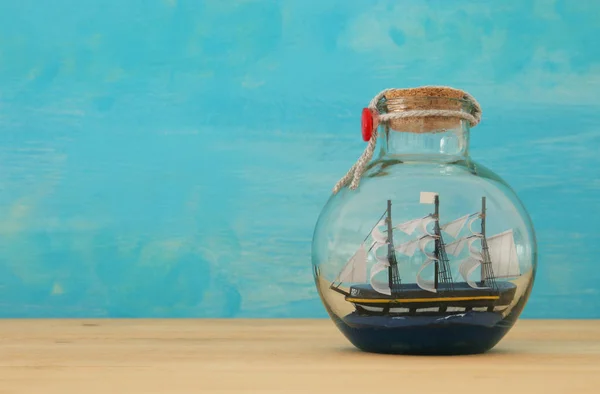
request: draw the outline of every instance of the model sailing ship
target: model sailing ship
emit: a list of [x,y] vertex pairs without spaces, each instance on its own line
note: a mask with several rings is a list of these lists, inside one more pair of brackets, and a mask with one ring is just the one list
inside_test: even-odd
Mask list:
[[[421,203],[434,204],[435,209],[432,214],[403,223],[394,226],[391,218],[392,208],[391,201],[387,200],[387,209],[368,235],[357,252],[352,257],[329,288],[345,295],[346,300],[355,305],[357,313],[369,315],[391,315],[455,313],[469,311],[498,311],[507,307],[515,297],[516,285],[510,282],[496,281],[497,278],[520,277],[520,273],[512,229],[490,237],[486,237],[486,198],[482,197],[481,212],[469,214],[440,226],[439,197],[437,193],[421,192]],[[418,250],[425,254],[425,260],[418,270],[415,283],[403,283],[399,273],[397,252],[411,258]],[[464,281],[453,281],[448,255],[459,256],[465,249],[467,245],[467,257],[462,260],[458,270]],[[419,230],[420,235],[402,244],[394,245],[394,233],[395,229],[410,235]],[[421,275],[424,269],[433,265],[434,277],[432,281],[424,279]],[[371,270],[367,284],[367,261],[370,252],[376,261]],[[467,223],[471,234],[464,237],[456,238]],[[455,241],[445,245],[442,232],[451,236]],[[475,231],[472,226],[477,219],[481,219],[481,231]],[[387,281],[378,281],[376,275],[387,272]],[[346,291],[340,288],[341,283],[355,283]],[[480,281],[468,279],[478,269]],[[432,224],[432,231],[427,227]],[[479,251],[475,243],[480,245]]]

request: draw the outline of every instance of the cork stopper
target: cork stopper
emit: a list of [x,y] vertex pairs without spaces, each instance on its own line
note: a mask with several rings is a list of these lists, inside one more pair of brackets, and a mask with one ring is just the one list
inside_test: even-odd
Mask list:
[[[395,89],[388,91],[384,96],[386,100],[383,108],[387,113],[398,112],[403,112],[413,110],[449,110],[466,112],[470,112],[472,107],[468,101],[463,91],[447,87],[418,87],[414,88]],[[418,117],[391,119],[389,123],[390,128],[396,131],[419,133],[434,132],[459,128],[461,127],[461,118],[449,116],[426,116],[422,117]]]

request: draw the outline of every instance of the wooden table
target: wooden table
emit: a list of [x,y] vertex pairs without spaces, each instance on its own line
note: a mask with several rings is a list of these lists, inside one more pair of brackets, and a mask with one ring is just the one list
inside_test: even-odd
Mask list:
[[101,393],[282,393],[295,392],[318,393],[458,393],[507,394],[534,393],[600,393],[600,321],[520,321],[493,351],[485,355],[453,357],[392,356],[369,354],[355,350],[329,320],[0,320],[0,393],[86,394]]

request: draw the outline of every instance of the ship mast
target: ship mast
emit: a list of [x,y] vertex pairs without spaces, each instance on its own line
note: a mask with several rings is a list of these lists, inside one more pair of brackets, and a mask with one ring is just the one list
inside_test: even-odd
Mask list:
[[[439,281],[439,243],[436,238],[435,245],[434,254],[436,258],[435,264],[435,268],[434,287],[437,291],[438,287]],[[435,211],[434,213],[435,225],[434,231],[437,237],[442,236],[439,227],[439,197],[437,194],[435,197]]]
[[487,281],[489,286],[493,289],[497,288],[496,282],[494,274],[492,267],[492,264],[486,237],[486,196],[482,197],[481,220],[481,235],[482,233],[481,243],[483,258],[483,262],[481,265],[481,285],[484,286]]
[[389,264],[388,271],[388,282],[391,294],[395,294],[400,287],[400,278],[398,270],[397,261],[393,241],[393,232],[392,217],[391,213],[392,205],[391,200],[387,200],[387,217],[386,219],[388,231],[387,232],[388,237],[387,241],[388,245],[388,260]]
[[439,223],[439,196],[435,194],[435,201],[434,199],[435,207],[434,216],[435,222],[434,231],[436,236],[435,243],[434,255],[436,259],[435,262],[435,271],[434,286],[437,291],[440,281],[444,283],[447,290],[452,290],[453,288],[452,279],[450,273],[449,261],[447,257]]

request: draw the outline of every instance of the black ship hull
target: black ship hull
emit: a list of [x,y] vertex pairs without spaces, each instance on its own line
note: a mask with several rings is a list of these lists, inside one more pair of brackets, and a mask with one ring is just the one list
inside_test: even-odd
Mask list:
[[482,311],[492,312],[503,309],[509,305],[514,299],[517,286],[509,282],[497,282],[495,289],[474,289],[466,283],[453,283],[453,289],[438,289],[437,294],[419,288],[416,284],[403,284],[401,290],[394,292],[390,295],[381,294],[367,284],[352,286],[345,299],[354,304],[358,314],[379,316],[384,315],[436,315],[450,313],[457,313],[473,311]]
[[[460,313],[449,313],[402,315],[366,315],[355,311],[343,317],[335,315],[332,311],[328,312],[342,333],[359,349],[369,352],[393,354],[448,355],[481,354],[488,351],[494,347],[512,327],[521,313],[529,297],[532,286],[531,281],[523,295],[517,300],[513,300],[509,310],[503,313],[472,310]],[[513,287],[508,284],[498,283],[502,287]]]

